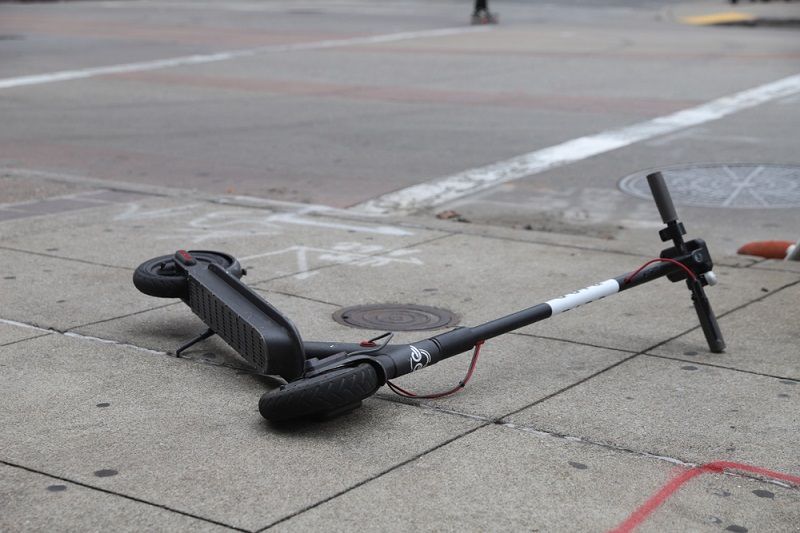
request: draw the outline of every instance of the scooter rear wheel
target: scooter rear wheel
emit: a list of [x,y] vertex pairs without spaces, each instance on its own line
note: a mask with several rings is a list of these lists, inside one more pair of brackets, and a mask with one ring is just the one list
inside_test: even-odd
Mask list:
[[356,366],[337,369],[309,379],[300,379],[282,386],[278,389],[265,393],[259,401],[259,410],[263,417],[274,422],[309,416],[332,416],[359,406],[362,400],[374,394],[380,386],[376,371],[370,363],[362,363]]
[[[138,266],[133,275],[133,282],[137,289],[143,293],[151,296],[163,298],[183,298],[187,296],[188,290],[188,284],[185,271],[178,267],[172,255],[165,255],[148,260]],[[243,272],[238,260],[227,254],[214,251],[191,250],[187,252],[194,257],[199,263],[213,263],[220,266],[237,278],[241,278]]]

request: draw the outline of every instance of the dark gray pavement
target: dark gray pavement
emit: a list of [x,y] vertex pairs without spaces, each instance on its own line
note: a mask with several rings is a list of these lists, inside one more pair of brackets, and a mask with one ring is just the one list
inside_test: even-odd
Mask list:
[[[639,2],[631,1],[493,2],[502,24],[473,29],[467,2],[193,1],[143,1],[0,4],[0,462],[0,531],[351,531],[607,531],[628,523],[621,531],[800,531],[800,361],[797,356],[800,266],[737,256],[737,246],[755,239],[796,239],[800,225],[797,141],[800,44],[792,27],[711,27],[683,24],[683,18],[734,10],[788,21],[799,3]],[[467,390],[447,399],[408,401],[382,389],[360,409],[334,420],[273,426],[256,411],[259,396],[280,382],[255,376],[226,344],[211,338],[176,359],[174,349],[204,325],[180,302],[144,297],[130,283],[132,271],[143,260],[181,248],[226,250],[242,259],[251,285],[294,320],[306,340],[358,341],[376,333],[342,326],[331,315],[344,306],[378,303],[432,305],[453,311],[462,326],[479,323],[636,268],[661,250],[656,209],[636,191],[636,176],[651,168],[707,164],[694,178],[670,177],[686,228],[709,241],[720,283],[708,291],[729,346],[724,354],[708,353],[684,288],[663,280],[487,342]],[[577,159],[441,203],[422,197],[421,209],[366,216],[360,205],[399,191],[581,138],[648,124],[749,89],[767,97],[755,105]],[[417,392],[447,389],[464,377],[467,354],[397,381]],[[647,515],[641,506],[665,488],[663,500]],[[399,340],[411,341],[436,332],[401,332]],[[763,88],[788,79],[780,95]],[[446,209],[460,214],[448,221],[434,217]]]

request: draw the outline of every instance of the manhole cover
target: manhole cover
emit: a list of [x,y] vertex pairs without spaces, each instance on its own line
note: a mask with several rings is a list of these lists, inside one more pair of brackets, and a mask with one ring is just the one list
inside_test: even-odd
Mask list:
[[431,307],[415,305],[393,304],[370,305],[356,306],[341,309],[333,314],[333,319],[342,324],[353,327],[385,331],[406,331],[429,330],[454,325],[458,322],[458,317],[447,310]]
[[[667,183],[675,205],[702,207],[750,209],[788,208],[800,206],[800,166],[761,164],[732,164],[728,165],[708,164],[669,167],[661,170]],[[623,178],[619,183],[619,188],[624,192],[640,198],[649,199],[653,198],[646,180],[646,172],[639,172]]]

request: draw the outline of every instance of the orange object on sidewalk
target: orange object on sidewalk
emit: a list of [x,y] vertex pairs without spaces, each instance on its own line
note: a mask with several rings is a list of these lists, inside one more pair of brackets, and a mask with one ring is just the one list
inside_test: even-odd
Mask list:
[[759,241],[748,243],[739,248],[737,253],[741,255],[748,255],[757,256],[769,259],[785,259],[789,253],[790,249],[795,243],[791,241],[777,240]]

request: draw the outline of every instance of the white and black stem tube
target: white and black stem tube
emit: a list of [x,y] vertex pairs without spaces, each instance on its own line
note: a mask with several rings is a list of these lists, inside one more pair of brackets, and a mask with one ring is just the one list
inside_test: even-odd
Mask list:
[[392,359],[394,368],[389,372],[390,378],[405,374],[453,356],[470,350],[478,343],[521,328],[639,285],[668,275],[680,271],[679,267],[669,263],[658,263],[635,274],[631,272],[581,289],[477,326],[458,328],[411,345],[416,351],[401,348],[389,350],[387,356]]

